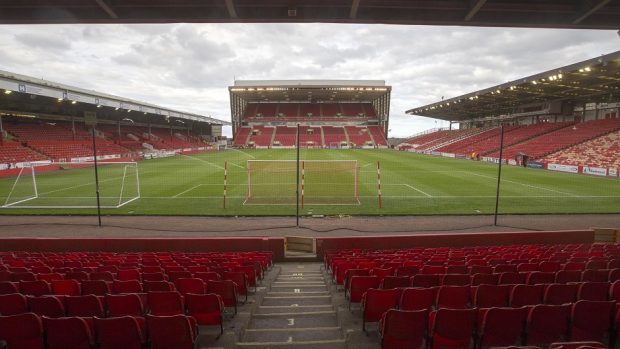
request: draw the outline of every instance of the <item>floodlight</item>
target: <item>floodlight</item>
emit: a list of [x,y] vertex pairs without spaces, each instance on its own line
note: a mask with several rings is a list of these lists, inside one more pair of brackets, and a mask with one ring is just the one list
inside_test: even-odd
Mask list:
[[8,90],[3,91],[5,92],[3,93],[7,95],[12,93],[12,91],[7,89]]

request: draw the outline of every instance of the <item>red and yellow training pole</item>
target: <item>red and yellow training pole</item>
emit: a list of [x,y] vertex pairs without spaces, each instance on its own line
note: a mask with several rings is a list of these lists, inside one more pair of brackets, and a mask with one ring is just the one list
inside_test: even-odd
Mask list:
[[227,161],[225,161],[224,168],[224,181],[223,200],[223,208],[226,208],[227,187],[227,170],[228,166],[227,165]]
[[381,162],[377,161],[377,180],[378,198],[378,208],[382,208],[382,201],[381,184],[381,180],[380,163]]

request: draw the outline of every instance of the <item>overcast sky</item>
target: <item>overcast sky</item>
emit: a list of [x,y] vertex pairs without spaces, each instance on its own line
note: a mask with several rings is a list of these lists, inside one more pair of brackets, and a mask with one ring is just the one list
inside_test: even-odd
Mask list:
[[[404,115],[405,110],[493,85],[615,51],[620,50],[620,37],[613,31],[558,30],[331,24],[173,24],[169,25],[58,25],[0,26],[0,69],[147,102],[230,121],[230,108],[227,88],[235,79],[370,79],[385,80],[392,88],[390,136],[401,137],[446,124],[429,119]],[[230,136],[230,128],[223,131]]]

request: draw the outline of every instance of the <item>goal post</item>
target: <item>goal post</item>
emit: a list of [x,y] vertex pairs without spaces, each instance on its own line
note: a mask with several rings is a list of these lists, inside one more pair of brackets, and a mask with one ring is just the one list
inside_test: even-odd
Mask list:
[[296,204],[298,189],[300,193],[300,204],[306,205],[359,205],[359,167],[356,160],[299,160],[299,189],[297,185],[297,175],[298,168],[296,160],[247,160],[247,188],[245,205],[291,205]]
[[[81,209],[97,207],[97,199],[94,174],[94,162],[81,162],[79,163],[62,163],[57,171],[41,171],[35,165],[25,164],[16,178],[1,208]],[[120,208],[141,198],[138,166],[137,162],[122,162],[98,161],[100,204],[100,208]]]

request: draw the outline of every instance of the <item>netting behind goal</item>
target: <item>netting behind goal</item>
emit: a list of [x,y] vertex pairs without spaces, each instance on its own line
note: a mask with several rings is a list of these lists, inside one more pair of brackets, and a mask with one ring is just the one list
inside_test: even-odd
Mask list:
[[298,165],[295,160],[248,160],[247,165],[248,184],[245,205],[291,205],[296,203],[298,189],[301,205],[359,205],[359,168],[356,160],[299,160],[299,188],[297,187]]
[[[12,185],[3,204],[2,208],[97,208],[97,200],[94,170],[94,163],[90,162],[82,163],[68,163],[60,165],[60,170],[45,172],[38,170],[36,166],[24,166]],[[136,162],[98,162],[100,204],[102,208],[119,208],[140,198],[138,166]]]

